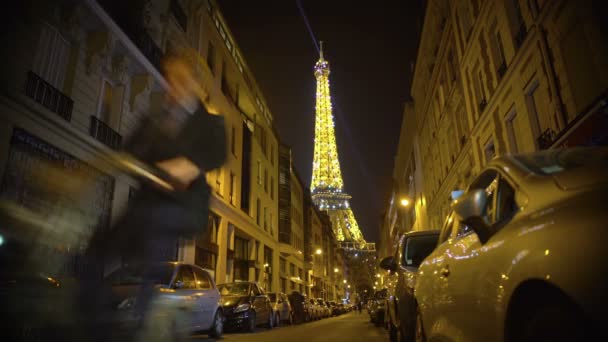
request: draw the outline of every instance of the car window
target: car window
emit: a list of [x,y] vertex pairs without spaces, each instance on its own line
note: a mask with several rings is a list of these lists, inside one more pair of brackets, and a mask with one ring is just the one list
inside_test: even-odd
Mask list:
[[452,235],[454,224],[454,214],[452,213],[446,220],[440,234],[437,245],[439,245],[448,240],[453,234]]
[[491,225],[495,223],[496,217],[496,205],[495,200],[499,179],[498,174],[496,170],[487,170],[480,175],[473,183],[468,190],[481,189],[485,190],[487,197],[487,204],[483,216],[487,224]]
[[175,282],[181,281],[183,285],[182,285],[181,289],[194,289],[196,288],[196,284],[194,274],[190,266],[184,265],[180,265],[178,273]]
[[137,264],[135,265],[127,265],[113,272],[107,276],[106,281],[113,285],[134,285],[141,284],[147,280],[151,280],[156,284],[169,285],[174,272],[174,265],[169,263],[158,263],[160,264],[144,265]]
[[458,238],[469,235],[469,234],[473,232],[473,229],[469,226],[461,222],[456,222],[457,228],[456,237]]
[[496,204],[496,216],[495,223],[502,223],[507,221],[511,219],[518,209],[517,204],[515,200],[515,190],[505,179],[501,177],[498,183],[498,192]]
[[427,256],[434,250],[437,245],[438,236],[434,234],[428,234],[430,235],[413,236],[408,238],[406,242],[406,246],[403,261],[404,265],[409,266],[418,267]]
[[252,287],[252,291],[254,296],[258,296],[262,293],[261,292],[257,285],[255,284],[253,284]]
[[250,294],[250,292],[249,283],[229,283],[227,284],[222,284],[218,285],[218,289],[220,290],[221,295],[232,295],[245,296]]
[[197,267],[192,267],[193,270],[196,278],[196,284],[198,289],[203,289],[207,290],[212,288],[212,283],[208,274],[208,273],[201,269]]

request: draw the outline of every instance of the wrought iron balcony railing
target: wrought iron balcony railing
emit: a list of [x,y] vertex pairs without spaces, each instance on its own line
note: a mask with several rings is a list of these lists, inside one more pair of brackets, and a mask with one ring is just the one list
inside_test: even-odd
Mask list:
[[122,139],[121,135],[105,123],[96,117],[91,115],[90,135],[99,141],[110,147],[114,149],[118,149],[121,145]]
[[64,94],[32,71],[28,71],[25,89],[25,94],[48,109],[57,114],[67,121],[70,121],[74,102],[71,98]]

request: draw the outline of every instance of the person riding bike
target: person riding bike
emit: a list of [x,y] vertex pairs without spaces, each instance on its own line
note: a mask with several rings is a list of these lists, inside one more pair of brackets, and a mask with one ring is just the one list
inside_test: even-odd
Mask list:
[[[145,117],[125,145],[124,150],[131,157],[151,167],[171,186],[159,186],[159,183],[147,182],[143,183],[123,216],[109,230],[96,230],[87,249],[87,259],[91,263],[82,283],[79,300],[84,326],[95,342],[114,341],[107,319],[112,305],[107,285],[103,281],[104,267],[111,264],[130,263],[145,265],[157,262],[174,260],[176,256],[169,254],[175,247],[180,238],[191,239],[206,228],[210,190],[205,178],[205,172],[221,167],[226,157],[226,137],[223,117],[208,105],[202,105],[201,100],[208,98],[195,74],[194,66],[185,55],[174,54],[164,58],[162,68],[169,86],[166,107],[161,111]],[[145,279],[136,299],[138,320],[144,323],[149,313],[155,291],[153,279]],[[125,341],[135,340],[140,327],[125,335]]]

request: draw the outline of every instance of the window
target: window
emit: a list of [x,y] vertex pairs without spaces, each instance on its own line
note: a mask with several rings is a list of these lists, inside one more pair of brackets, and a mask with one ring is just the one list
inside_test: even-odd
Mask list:
[[509,221],[517,211],[518,209],[517,205],[515,201],[515,191],[507,181],[502,177],[501,177],[498,184],[498,191],[496,209],[496,217],[495,222],[499,224]]
[[207,63],[213,75],[214,73],[215,75],[215,70],[216,58],[214,45],[213,45],[210,40],[208,44],[207,59]]
[[290,276],[294,277],[296,276],[295,269],[295,265],[292,263],[290,263]]
[[229,199],[231,204],[235,205],[236,196],[235,195],[235,174],[232,172],[230,172],[230,176]]
[[505,0],[506,11],[509,19],[510,28],[516,42],[517,47],[521,46],[522,39],[518,36],[524,34],[526,29],[521,10],[520,4],[520,0]]
[[194,267],[192,268],[196,277],[196,282],[197,288],[202,289],[210,289],[212,288],[211,281],[208,274],[204,271],[198,268],[198,267]]
[[458,11],[460,15],[462,28],[465,41],[469,40],[472,31],[473,25],[473,21],[470,10],[468,5],[468,1],[459,1],[460,7]]
[[40,31],[40,37],[37,48],[32,71],[59,90],[63,90],[64,82],[70,50],[70,46],[68,42],[60,33],[57,29],[45,23]]
[[487,195],[487,204],[485,213],[484,218],[487,224],[493,224],[495,215],[494,195],[495,195],[498,182],[498,176],[496,171],[492,170],[488,170],[480,175],[473,183],[469,189],[484,189]]
[[264,212],[263,224],[264,230],[268,230],[267,220],[268,218],[268,209],[269,208],[265,207],[264,208],[263,214]]
[[216,182],[216,189],[215,189],[218,195],[221,195],[221,184],[222,172],[222,168],[218,168],[215,170]]
[[249,241],[246,239],[237,236],[236,235],[234,239],[235,255],[235,259],[244,260],[248,260],[249,258]]
[[505,126],[509,148],[509,152],[513,154],[518,152],[518,148],[516,136],[515,132],[520,130],[516,130],[516,124],[517,114],[515,110],[514,110],[509,113],[505,119]]
[[486,163],[491,161],[496,155],[496,151],[494,142],[493,138],[489,138],[484,147],[484,154],[486,162]]
[[273,219],[273,215],[270,211],[269,216],[269,223],[271,236],[274,236],[274,228]]
[[285,292],[287,291],[286,286],[286,280],[285,278],[281,278],[280,280],[281,292]]
[[268,170],[266,169],[264,169],[264,180],[263,178],[264,188],[265,192],[268,193]]
[[180,266],[178,274],[175,280],[175,284],[179,284],[180,283],[182,284],[180,288],[181,289],[194,289],[196,288],[196,284],[194,274],[190,266],[185,265],[181,265],[183,266]]
[[114,86],[108,79],[103,79],[101,86],[101,90],[98,107],[98,113],[97,118],[114,130],[117,130],[120,122],[120,118],[122,110],[124,87],[122,86]]
[[275,166],[274,165],[274,148],[272,144],[270,146],[270,159],[271,165]]
[[538,110],[540,109],[551,108],[549,94],[546,87],[541,87],[538,81],[534,81],[528,90],[526,100],[529,113],[530,123],[535,140],[539,149],[546,149],[550,147],[556,134],[553,128],[553,118],[548,110]]
[[[254,260],[258,261],[259,255],[260,243],[261,242],[256,240],[255,243],[255,253]],[[260,278],[256,276],[256,280]]]
[[274,177],[271,176],[270,185],[270,198],[273,199],[274,199]]
[[[506,71],[507,66],[506,64],[506,60],[504,52],[504,47],[500,31],[497,30],[491,38],[490,43],[492,47],[492,52],[497,74],[499,81],[503,77]],[[498,27],[496,21],[494,27]]]
[[280,272],[282,273],[286,273],[286,260],[284,258],[280,258]]
[[261,185],[262,183],[262,165],[260,160],[258,160],[257,163],[257,179],[258,185]]
[[261,202],[259,198],[257,198],[256,203],[256,222],[258,226],[260,225],[261,207]]

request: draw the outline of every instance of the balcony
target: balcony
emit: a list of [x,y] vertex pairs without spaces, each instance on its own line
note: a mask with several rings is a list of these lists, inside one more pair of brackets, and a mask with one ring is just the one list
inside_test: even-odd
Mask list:
[[122,139],[121,135],[105,123],[96,117],[91,115],[90,135],[99,141],[111,148],[116,149],[120,148]]
[[128,37],[157,70],[161,70],[161,60],[163,56],[163,51],[157,45],[144,27],[140,18],[133,16],[133,13],[141,13],[142,9],[138,7],[133,3],[120,0],[98,0],[99,3],[112,19],[123,31]]
[[25,89],[25,94],[32,99],[58,115],[67,121],[70,121],[74,102],[71,98],[64,94],[32,71],[28,71]]
[[515,34],[514,39],[517,50],[518,49],[523,45],[523,41],[524,42],[527,35],[527,30],[525,24],[526,23],[522,23],[519,28],[517,33]]
[[554,141],[556,137],[556,133],[553,129],[549,128],[542,133],[540,135],[537,139],[538,146],[540,150],[544,150],[550,148]]
[[184,32],[186,31],[187,27],[187,16],[185,12],[179,3],[178,0],[171,0],[170,5],[170,10],[177,22]]

